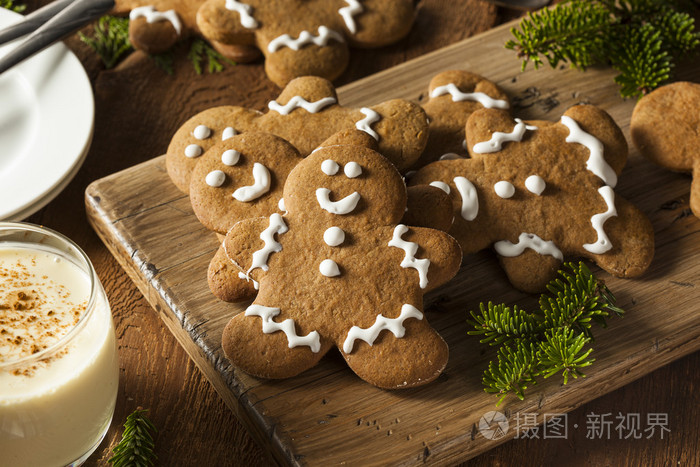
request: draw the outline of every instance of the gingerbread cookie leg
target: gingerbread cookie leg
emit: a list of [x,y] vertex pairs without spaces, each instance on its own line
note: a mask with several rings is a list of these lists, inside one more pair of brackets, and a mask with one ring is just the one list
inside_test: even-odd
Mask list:
[[229,360],[237,367],[254,376],[274,379],[292,377],[317,364],[333,345],[324,339],[315,331],[304,333],[300,331],[297,324],[278,308],[254,303],[243,312],[233,317],[224,330],[222,341],[223,350]]
[[245,280],[245,274],[228,258],[222,245],[217,251],[208,268],[208,284],[211,292],[219,299],[226,302],[238,302],[248,300],[254,298],[257,293],[255,280]]
[[[378,315],[377,320],[371,328],[365,329],[354,327],[350,329],[342,347],[342,354],[348,364],[357,375],[367,382],[385,389],[395,389],[416,386],[432,381],[439,375],[446,365],[449,353],[447,344],[428,324],[422,312],[406,303],[397,317],[388,318]],[[381,346],[382,352],[375,351],[374,345]],[[399,338],[405,336],[413,337],[410,339]],[[371,347],[367,341],[373,342]],[[372,340],[374,334],[377,338]]]
[[499,256],[500,263],[510,282],[519,290],[529,293],[540,293],[551,280],[555,278],[558,270],[561,266],[562,262],[562,258],[549,255],[543,255],[532,250],[528,249],[517,256]]

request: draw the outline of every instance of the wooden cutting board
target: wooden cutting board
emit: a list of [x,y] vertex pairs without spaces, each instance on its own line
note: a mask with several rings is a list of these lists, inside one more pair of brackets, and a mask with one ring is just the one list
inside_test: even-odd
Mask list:
[[[222,398],[278,462],[295,465],[356,463],[371,464],[417,464],[427,460],[450,464],[468,459],[516,436],[515,424],[525,414],[536,414],[539,423],[552,414],[562,414],[700,348],[700,221],[687,209],[690,177],[661,170],[645,160],[632,148],[630,158],[615,191],[648,213],[656,232],[656,255],[650,269],[639,279],[622,280],[594,270],[604,279],[628,314],[622,319],[611,319],[609,328],[596,330],[595,362],[586,375],[563,386],[556,376],[530,389],[524,402],[511,397],[497,408],[495,396],[484,394],[480,377],[493,353],[467,334],[467,312],[487,300],[533,307],[535,299],[512,289],[490,251],[467,257],[458,277],[426,298],[428,319],[450,345],[450,362],[437,381],[421,388],[387,392],[364,383],[349,370],[338,353],[332,353],[316,367],[295,378],[282,381],[267,381],[254,378],[231,367],[221,351],[220,338],[228,320],[247,306],[221,303],[208,290],[206,279],[207,266],[218,246],[217,238],[198,223],[185,196],[169,181],[162,156],[91,183],[86,192],[87,215],[96,231]],[[341,105],[367,106],[396,97],[425,103],[429,79],[447,69],[467,69],[497,82],[512,97],[516,117],[557,120],[570,105],[585,102],[607,109],[629,138],[629,121],[634,102],[619,98],[610,70],[530,69],[522,74],[514,53],[503,48],[511,23],[338,89]],[[481,416],[495,409],[505,414],[511,426],[502,438],[490,440],[477,429]],[[700,77],[700,66],[695,62],[680,72],[685,80]]]

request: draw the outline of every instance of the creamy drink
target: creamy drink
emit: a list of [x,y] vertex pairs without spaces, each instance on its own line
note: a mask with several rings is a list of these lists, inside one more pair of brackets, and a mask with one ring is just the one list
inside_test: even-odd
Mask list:
[[0,466],[59,466],[80,464],[97,447],[109,426],[114,410],[118,384],[118,361],[113,323],[107,299],[89,260],[75,244],[51,231],[27,224],[0,223]]

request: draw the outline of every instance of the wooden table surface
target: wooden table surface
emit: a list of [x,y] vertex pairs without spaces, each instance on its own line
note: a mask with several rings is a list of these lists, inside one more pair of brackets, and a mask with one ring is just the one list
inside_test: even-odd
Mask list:
[[[86,465],[105,465],[121,435],[123,420],[138,407],[147,408],[158,431],[156,438],[157,465],[265,465],[271,462],[265,451],[255,443],[186,354],[87,223],[83,202],[84,190],[90,182],[162,154],[176,128],[191,115],[215,105],[232,104],[261,109],[280,92],[265,76],[261,62],[227,67],[223,73],[196,75],[186,57],[187,47],[175,50],[175,73],[171,77],[155,67],[151,59],[139,53],[132,54],[115,70],[105,71],[95,54],[74,35],[65,40],[87,69],[95,94],[96,111],[94,140],[86,161],[72,182],[55,200],[26,220],[58,230],[76,241],[91,258],[109,297],[117,331],[120,361],[120,385],[114,421],[104,441]],[[700,354],[695,352],[624,387],[584,405],[568,414],[568,436],[563,439],[514,439],[470,461],[465,465],[700,465],[698,418],[700,414]],[[335,84],[339,86],[486,30],[515,16],[513,12],[505,11],[479,0],[417,0],[418,18],[409,36],[394,46],[368,51],[353,51],[348,69]],[[591,424],[602,419],[614,420],[620,415],[633,418],[638,414],[643,428],[649,416],[667,417],[666,431],[636,439],[620,439],[612,424],[610,435],[592,436]],[[48,1],[28,0],[28,12]],[[669,320],[674,310],[669,306]]]

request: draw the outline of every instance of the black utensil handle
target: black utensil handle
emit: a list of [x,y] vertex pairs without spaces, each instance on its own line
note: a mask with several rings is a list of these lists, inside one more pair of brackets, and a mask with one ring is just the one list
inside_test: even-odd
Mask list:
[[71,4],[75,0],[57,0],[29,14],[20,22],[7,27],[0,32],[0,45],[22,36],[28,34],[37,29],[44,23]]
[[39,28],[15,49],[0,59],[0,74],[14,66],[88,23],[96,19],[114,7],[114,0],[75,0]]

